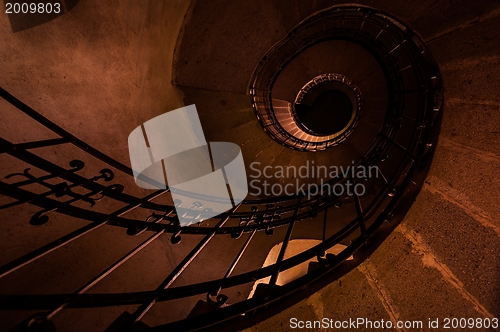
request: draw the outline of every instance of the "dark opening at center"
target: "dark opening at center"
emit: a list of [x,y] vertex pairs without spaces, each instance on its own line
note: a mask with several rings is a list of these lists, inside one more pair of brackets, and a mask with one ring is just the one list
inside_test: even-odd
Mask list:
[[353,110],[353,106],[348,96],[343,92],[336,90],[332,90],[321,93],[313,102],[311,106],[305,105],[297,105],[297,115],[300,122],[308,129],[320,135],[330,135],[339,132],[347,126],[352,116]]

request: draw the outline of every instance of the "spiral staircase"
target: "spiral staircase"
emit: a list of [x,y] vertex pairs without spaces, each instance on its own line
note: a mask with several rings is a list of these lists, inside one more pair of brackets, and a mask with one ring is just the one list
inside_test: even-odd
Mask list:
[[[10,68],[0,82],[2,117],[2,201],[0,207],[5,232],[0,265],[1,315],[5,331],[104,331],[228,329],[282,330],[291,316],[312,320],[328,316],[344,318],[363,316],[395,320],[450,316],[494,318],[500,315],[499,263],[498,184],[498,84],[494,80],[499,48],[495,30],[500,9],[491,2],[453,5],[443,2],[402,3],[373,1],[360,4],[335,4],[328,1],[294,2],[167,1],[127,6],[80,1],[70,12],[46,24],[16,34],[2,27],[2,61]],[[301,193],[274,196],[252,193],[240,205],[218,217],[180,228],[169,190],[148,191],[136,187],[128,161],[127,136],[134,128],[156,115],[188,104],[196,104],[207,141],[228,141],[240,145],[248,175],[253,175],[252,162],[265,167],[314,165],[377,166],[381,176],[363,180],[350,175],[325,180],[331,184],[351,182],[364,184],[365,195]],[[269,178],[265,180],[278,185],[319,183],[319,178]],[[329,108],[330,97],[346,101],[343,108]],[[330,120],[344,119],[338,127],[324,126]],[[443,116],[442,134],[437,142]]]

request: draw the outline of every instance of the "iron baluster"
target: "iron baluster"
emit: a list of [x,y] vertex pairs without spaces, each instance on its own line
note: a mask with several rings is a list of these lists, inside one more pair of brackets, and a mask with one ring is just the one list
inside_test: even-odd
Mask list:
[[[120,216],[140,206],[140,202],[139,204],[132,204],[119,209],[101,220],[97,220],[66,235],[52,242],[0,267],[0,278],[5,276],[34,261],[57,249],[66,245],[86,234],[100,227],[105,224],[111,219],[115,217]],[[150,200],[162,195],[166,191],[157,191],[145,197],[144,200]],[[0,189],[3,191],[7,191],[8,185],[0,181]]]
[[[171,286],[172,284],[204,248],[217,233],[213,231],[206,235],[187,256],[183,259],[181,263],[177,265],[171,273],[167,277],[155,290],[163,290]],[[144,303],[133,313],[132,318],[132,325],[141,320],[144,315],[148,312],[155,303],[157,299],[154,299],[145,303]],[[219,221],[214,227],[214,230],[223,226],[228,220],[230,216],[227,216]],[[239,204],[234,207],[230,210],[231,213],[238,209],[241,205],[241,201]]]
[[275,286],[277,281],[278,276],[280,271],[280,266],[284,258],[285,253],[292,234],[294,224],[295,224],[298,212],[303,196],[299,196],[294,212],[293,216],[289,224],[283,243],[276,261],[275,266],[276,266],[275,271],[272,275],[270,280],[269,285]]

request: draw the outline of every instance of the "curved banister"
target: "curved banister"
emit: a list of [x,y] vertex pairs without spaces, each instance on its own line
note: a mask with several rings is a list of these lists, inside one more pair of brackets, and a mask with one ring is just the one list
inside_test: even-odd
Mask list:
[[[16,144],[0,138],[0,151],[50,175],[34,177],[29,169],[10,170],[9,181],[0,180],[0,192],[16,201],[0,206],[0,211],[24,204],[29,204],[43,208],[32,217],[31,224],[37,226],[49,222],[49,214],[59,213],[87,221],[86,225],[0,267],[0,279],[102,226],[113,226],[127,229],[127,235],[136,235],[145,231],[152,232],[151,237],[104,270],[73,294],[0,295],[0,309],[19,310],[45,310],[31,324],[50,318],[65,308],[85,308],[137,304],[141,307],[126,324],[129,328],[144,315],[155,303],[205,294],[210,298],[231,287],[237,287],[271,276],[272,294],[267,297],[258,295],[223,308],[227,304],[215,301],[209,305],[219,306],[213,314],[214,324],[267,305],[331,272],[366,243],[410,191],[408,186],[416,174],[428,170],[421,164],[432,152],[442,106],[440,76],[436,66],[424,45],[410,29],[397,20],[372,8],[352,5],[331,7],[305,19],[269,51],[255,69],[250,88],[254,110],[264,130],[274,139],[287,146],[299,150],[316,151],[334,147],[341,141],[316,142],[297,139],[282,127],[274,114],[272,92],[273,85],[284,67],[303,51],[323,41],[335,39],[352,41],[368,49],[380,63],[388,82],[389,104],[382,127],[363,156],[352,165],[378,165],[382,178],[378,184],[368,183],[373,189],[372,195],[364,200],[357,196],[305,192],[290,196],[245,200],[238,207],[200,225],[180,227],[174,205],[152,202],[156,198],[168,193],[168,189],[155,191],[143,196],[123,192],[124,186],[114,179],[114,170],[133,177],[131,168],[102,153],[46,118],[0,87],[0,97],[60,137],[55,139]],[[103,294],[84,294],[87,290],[164,233],[170,234],[171,244],[179,244],[184,236],[205,235],[154,291]],[[271,236],[275,228],[289,226],[283,242],[290,240],[295,226],[309,223],[323,227],[321,243],[294,256],[284,259],[285,244],[275,264],[234,275],[234,269],[248,248],[254,234],[260,230]],[[220,278],[171,288],[176,279],[207,246],[214,237],[226,236],[228,242],[238,238],[246,233],[250,236]],[[30,150],[70,144],[98,161],[102,171],[91,178],[78,173],[86,166],[83,161],[69,161],[69,168],[62,167],[36,154]],[[282,287],[272,287],[279,273],[314,258],[318,260],[322,267]],[[93,210],[104,198],[126,205],[111,212]],[[326,250],[345,240],[353,241],[333,259],[322,258]],[[348,205],[355,214],[345,214],[350,220],[338,225],[333,211],[345,211]],[[339,21],[351,20],[360,26],[359,30],[339,26]],[[342,183],[359,180],[348,176],[329,180],[327,184]],[[126,215],[135,210],[147,213],[148,217],[143,220]],[[403,129],[412,132],[406,142],[401,142],[398,135]],[[188,327],[192,322],[178,320],[167,327]],[[406,96],[417,95],[417,105],[406,105]],[[46,190],[42,193],[31,190],[26,184],[37,184]],[[334,234],[327,236],[327,227],[340,226]],[[415,83],[418,89],[405,90],[406,83]],[[410,127],[403,127],[402,118],[411,122]],[[377,29],[371,34],[364,31],[369,26]],[[402,76],[404,70],[411,70],[412,75]],[[60,183],[55,185],[47,180],[56,180]],[[405,114],[414,106],[413,114]],[[81,195],[76,188],[87,191]],[[11,181],[23,177],[18,183]]]

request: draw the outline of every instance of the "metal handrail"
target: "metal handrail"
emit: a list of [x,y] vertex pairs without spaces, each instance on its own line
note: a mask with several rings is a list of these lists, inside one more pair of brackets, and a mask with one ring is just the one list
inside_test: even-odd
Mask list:
[[[155,303],[207,293],[207,302],[219,308],[211,319],[222,321],[256,309],[272,302],[328,273],[361,247],[380,226],[405,194],[405,190],[419,167],[423,157],[429,154],[432,135],[441,109],[439,72],[428,52],[421,54],[423,44],[415,34],[400,22],[371,8],[359,6],[335,6],[307,18],[271,49],[255,70],[250,91],[254,109],[264,129],[273,138],[292,148],[316,151],[320,146],[290,136],[278,123],[272,109],[272,86],[285,66],[302,51],[322,41],[334,39],[347,39],[361,44],[375,55],[384,69],[390,92],[389,108],[378,136],[356,165],[379,165],[385,184],[369,202],[364,204],[357,196],[348,204],[355,204],[357,213],[354,218],[333,235],[326,238],[327,212],[338,207],[347,198],[321,194],[311,195],[309,200],[300,195],[244,200],[238,207],[201,226],[179,227],[173,205],[155,203],[151,201],[168,192],[168,188],[141,197],[123,193],[124,185],[113,183],[114,169],[132,177],[132,169],[87,144],[35,111],[0,87],[0,97],[60,137],[55,139],[13,144],[4,138],[0,139],[0,151],[49,174],[37,177],[28,170],[10,174],[8,178],[23,177],[21,181],[10,183],[0,180],[0,192],[17,201],[0,206],[0,211],[27,203],[43,208],[30,219],[33,226],[48,223],[50,213],[56,212],[86,220],[88,224],[0,267],[0,279],[104,225],[126,228],[130,236],[145,231],[154,232],[151,236],[72,294],[26,295],[0,295],[0,310],[44,310],[32,324],[44,319],[50,319],[63,309],[139,304],[140,308],[127,324],[132,327]],[[178,244],[182,236],[201,234],[205,236],[155,291],[107,294],[86,294],[85,292],[164,233],[171,233],[171,243]],[[256,232],[261,230],[271,235],[274,228],[288,226],[284,242],[290,241],[295,223],[316,217],[319,213],[324,213],[322,240],[319,244],[295,256],[284,259],[285,244],[275,264],[236,275],[232,273]],[[239,238],[244,232],[249,236],[222,278],[184,286],[170,287],[174,279],[187,268],[214,236],[230,233],[232,238]],[[224,289],[235,287],[271,276],[271,288],[275,283],[279,273],[309,260],[315,257],[324,267],[279,289],[275,286],[271,297],[256,296],[224,308],[226,300],[219,300],[219,293]],[[74,146],[103,163],[100,173],[91,178],[78,174],[86,165],[81,161],[71,161],[68,168],[61,167],[35,154],[31,150],[69,144]],[[383,32],[402,42],[398,46],[406,52],[419,89],[411,92],[405,90],[400,68],[390,49],[376,38]],[[418,94],[419,104],[410,139],[405,146],[397,140],[405,108],[405,94]],[[341,19],[359,21],[361,26],[370,24],[381,29],[377,36],[349,29],[325,29],[325,23]],[[354,241],[333,260],[322,259],[327,249],[354,235]],[[126,204],[112,213],[99,212],[92,209],[104,197]],[[145,220],[127,217],[127,213],[137,209],[149,210],[150,214]],[[37,184],[49,189],[42,194],[27,189],[27,184]],[[387,175],[382,172],[384,163],[394,165],[392,173]],[[296,47],[285,55],[280,49],[289,42]],[[167,326],[191,326],[192,322],[181,320]],[[341,183],[352,179],[348,178],[332,179],[329,183]],[[402,157],[392,156],[391,149],[402,150]],[[73,188],[84,188],[88,194],[78,194]],[[89,208],[73,205],[77,202],[89,203]],[[59,180],[60,184],[54,185],[47,180]]]

